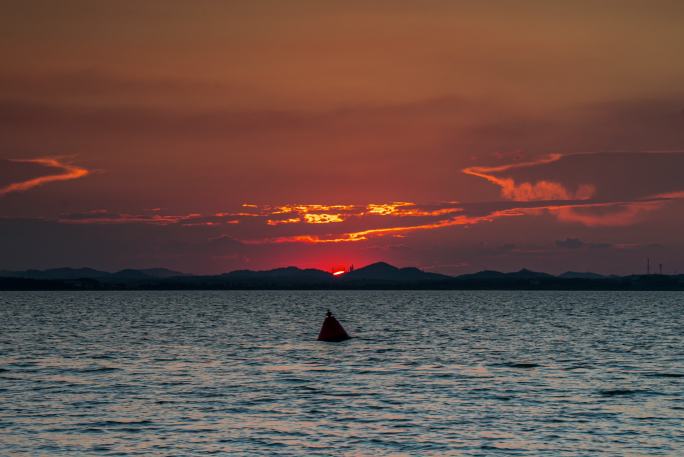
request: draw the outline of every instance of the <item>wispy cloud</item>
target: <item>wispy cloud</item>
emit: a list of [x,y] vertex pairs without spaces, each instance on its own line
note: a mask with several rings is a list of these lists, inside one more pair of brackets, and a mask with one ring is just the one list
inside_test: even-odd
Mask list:
[[270,243],[309,243],[313,244],[326,243],[341,243],[365,241],[374,237],[390,236],[401,237],[410,232],[433,230],[448,227],[462,225],[473,225],[481,222],[492,221],[499,217],[519,216],[524,214],[513,210],[506,210],[502,211],[497,211],[486,216],[473,217],[469,216],[458,216],[429,223],[414,225],[408,225],[376,228],[358,231],[321,235],[300,235],[272,238],[254,241],[255,244]]
[[644,214],[664,207],[670,200],[684,198],[684,190],[669,182],[659,184],[658,191],[644,195],[624,194],[612,190],[605,196],[598,193],[599,189],[592,183],[573,184],[567,177],[555,177],[558,170],[554,168],[558,162],[580,157],[584,161],[599,161],[605,165],[608,159],[605,154],[552,154],[539,159],[497,166],[476,166],[463,169],[464,174],[480,178],[500,188],[502,200],[486,202],[468,202],[452,201],[426,204],[406,201],[375,202],[366,204],[286,203],[275,205],[259,205],[246,203],[233,210],[210,213],[169,214],[159,208],[135,213],[121,213],[104,210],[96,210],[62,216],[58,222],[73,224],[139,224],[172,225],[183,227],[212,227],[247,245],[288,244],[324,244],[357,243],[385,237],[403,238],[417,232],[435,231],[458,226],[467,227],[508,218],[553,215],[559,223],[580,224],[588,227],[623,226],[637,223]]
[[41,176],[10,184],[0,189],[0,197],[15,192],[21,192],[53,182],[66,181],[82,178],[90,174],[90,170],[78,166],[63,162],[56,158],[42,157],[43,158],[23,159],[10,159],[9,162],[24,163],[28,163],[58,170],[57,173]]
[[172,225],[176,224],[186,226],[216,226],[224,224],[235,224],[239,223],[240,213],[218,213],[206,215],[198,213],[180,214],[162,214],[158,208],[147,212],[135,213],[124,213],[111,211],[104,209],[96,209],[78,213],[63,214],[58,220],[58,222],[69,224],[141,224]]
[[[634,187],[628,182],[620,182],[621,186],[613,185],[613,189],[602,189],[604,194],[619,195],[621,190],[625,193],[623,198],[597,199],[597,183],[577,183],[575,190],[571,190],[567,184],[562,184],[557,180],[546,178],[520,182],[512,175],[523,169],[535,169],[539,173],[544,173],[543,167],[564,160],[568,161],[579,158],[601,161],[605,164],[607,159],[614,159],[611,171],[618,169],[630,170],[628,160],[640,161],[647,158],[654,162],[665,158],[670,159],[683,156],[682,151],[660,151],[622,154],[596,153],[550,154],[540,159],[496,166],[476,166],[463,169],[463,173],[483,179],[500,187],[502,197],[508,200],[526,202],[555,200],[556,201],[569,201],[574,200],[584,202],[580,205],[550,205],[546,210],[557,217],[560,222],[577,223],[590,227],[605,226],[622,226],[634,224],[645,213],[662,208],[668,201],[684,197],[684,193],[679,189],[672,192],[672,184],[669,179],[663,179],[661,185],[666,192],[649,193],[644,189],[657,187],[657,177],[653,177],[656,183],[648,186],[642,186],[642,195],[634,194]],[[635,178],[643,179],[644,174],[637,169],[630,171]],[[600,184],[610,186],[605,180]],[[679,187],[684,188],[684,182]]]
[[534,182],[525,182],[519,183],[510,177],[500,177],[495,174],[523,168],[530,168],[559,161],[565,156],[561,154],[555,153],[537,160],[491,167],[479,166],[465,168],[461,171],[466,174],[484,179],[500,187],[502,196],[507,199],[518,201],[563,200],[585,200],[591,198],[595,192],[595,187],[590,184],[580,184],[575,192],[571,191],[558,182],[547,180],[541,180]]
[[616,202],[593,205],[589,205],[583,208],[577,207],[557,208],[553,211],[559,221],[566,222],[575,222],[589,227],[610,226],[625,226],[634,224],[643,213],[657,210],[663,207],[667,200],[657,199],[626,202]]
[[[376,203],[364,205],[343,205],[301,204],[274,206],[244,205],[240,211],[208,214],[191,213],[183,215],[165,214],[157,210],[135,214],[121,213],[99,210],[63,215],[58,222],[74,224],[141,224],[218,227],[223,226],[227,229],[232,225],[231,235],[249,245],[298,243],[311,244],[353,243],[384,237],[402,238],[413,232],[428,231],[460,226],[469,226],[511,217],[534,216],[545,210],[554,211],[564,208],[577,208],[600,205],[598,203],[573,200],[569,201],[508,202],[474,204],[461,204],[457,201],[430,205],[407,202]],[[331,209],[337,209],[339,213],[330,213]],[[241,229],[242,222],[248,225]]]

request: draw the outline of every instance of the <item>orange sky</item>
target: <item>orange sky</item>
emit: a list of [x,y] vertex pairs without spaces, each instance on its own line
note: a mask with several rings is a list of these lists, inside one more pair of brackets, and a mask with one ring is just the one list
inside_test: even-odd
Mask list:
[[684,154],[684,3],[677,1],[493,2],[427,1],[94,2],[7,1],[0,22],[0,229],[1,269],[88,265],[107,269],[160,266],[205,273],[295,264],[329,269],[334,264],[382,260],[449,273],[526,267],[555,272],[573,269],[623,273],[640,271],[646,255],[659,259],[673,270],[684,269],[684,245],[680,242]]

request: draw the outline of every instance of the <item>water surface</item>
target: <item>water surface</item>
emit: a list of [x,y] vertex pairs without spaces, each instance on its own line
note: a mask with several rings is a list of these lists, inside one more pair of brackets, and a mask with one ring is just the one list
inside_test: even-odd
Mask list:
[[[230,291],[212,292],[1,292],[0,302],[0,455],[400,455],[684,455],[684,292],[632,292],[366,291]],[[314,341],[327,308],[333,310],[354,339],[341,343],[322,343]]]

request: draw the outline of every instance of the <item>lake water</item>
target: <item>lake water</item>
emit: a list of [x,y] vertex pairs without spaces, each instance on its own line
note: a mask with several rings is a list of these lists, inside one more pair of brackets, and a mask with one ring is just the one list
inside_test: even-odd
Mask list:
[[[632,292],[288,291],[187,292],[0,292],[0,455],[376,455],[684,455],[684,292]],[[331,309],[354,339],[341,343],[317,343],[316,337],[327,308]]]

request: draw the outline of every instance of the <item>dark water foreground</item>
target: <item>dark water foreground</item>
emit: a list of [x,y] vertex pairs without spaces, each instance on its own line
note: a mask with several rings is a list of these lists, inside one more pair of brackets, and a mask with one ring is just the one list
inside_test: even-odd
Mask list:
[[[684,455],[684,292],[343,292],[233,292],[4,292],[0,294],[0,455],[396,455]],[[355,338],[342,343],[316,342],[319,325],[329,307]]]

